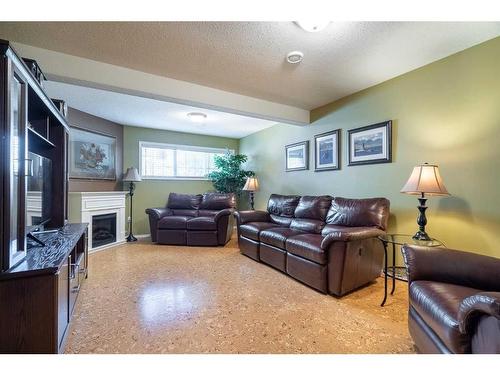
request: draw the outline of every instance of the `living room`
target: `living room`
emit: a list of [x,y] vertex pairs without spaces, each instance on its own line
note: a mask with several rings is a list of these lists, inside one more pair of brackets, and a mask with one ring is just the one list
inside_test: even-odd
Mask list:
[[[188,17],[151,22],[133,16],[73,19],[61,13],[56,23],[51,16],[0,21],[2,117],[2,180],[0,276],[0,354],[10,360],[10,354],[67,354],[119,354],[356,354],[349,364],[373,366],[367,354],[400,354],[405,360],[440,365],[445,356],[425,357],[410,354],[500,354],[500,225],[498,185],[500,181],[500,24],[491,13],[474,17],[444,13],[439,20],[409,15],[352,17],[351,7],[326,21],[293,21],[292,15],[260,20],[229,14],[223,23],[217,16],[193,20]],[[498,361],[498,356],[489,356],[488,365]]]

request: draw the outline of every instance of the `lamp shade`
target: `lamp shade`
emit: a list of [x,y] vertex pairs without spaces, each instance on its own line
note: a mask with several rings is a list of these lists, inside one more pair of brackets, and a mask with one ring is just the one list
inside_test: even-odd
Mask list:
[[408,180],[401,190],[402,193],[415,195],[419,195],[423,193],[429,195],[450,195],[445,187],[437,165],[432,165],[425,163],[421,165],[415,166]]
[[129,167],[123,179],[124,182],[138,182],[142,181],[142,180],[136,167]]
[[248,177],[244,186],[242,190],[247,191],[258,191],[259,189],[259,185],[258,181],[256,177]]

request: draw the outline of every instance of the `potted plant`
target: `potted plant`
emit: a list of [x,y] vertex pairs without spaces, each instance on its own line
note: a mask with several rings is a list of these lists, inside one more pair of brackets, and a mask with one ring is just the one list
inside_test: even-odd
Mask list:
[[208,174],[208,177],[212,182],[217,192],[224,193],[234,193],[239,198],[246,181],[247,177],[253,176],[256,174],[252,171],[247,171],[242,169],[242,165],[247,161],[247,156],[242,154],[233,154],[228,151],[223,155],[216,155],[214,159],[216,170]]

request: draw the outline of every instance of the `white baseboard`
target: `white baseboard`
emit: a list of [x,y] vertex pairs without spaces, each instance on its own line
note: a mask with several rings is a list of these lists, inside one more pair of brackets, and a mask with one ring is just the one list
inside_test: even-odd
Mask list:
[[126,243],[126,241],[118,241],[120,242],[116,242],[109,244],[105,245],[89,250],[89,254],[95,253],[100,251],[109,249]]

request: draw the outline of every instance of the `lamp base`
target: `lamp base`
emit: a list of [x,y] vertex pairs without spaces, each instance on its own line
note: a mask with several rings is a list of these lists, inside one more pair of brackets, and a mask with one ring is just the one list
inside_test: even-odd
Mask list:
[[126,237],[126,241],[129,242],[133,242],[137,241],[137,238],[131,233]]
[[427,210],[425,194],[421,192],[421,196],[422,197],[418,198],[419,204],[419,206],[417,207],[419,211],[419,215],[417,219],[417,223],[419,227],[419,229],[416,234],[412,237],[414,240],[425,241],[431,241],[431,239],[426,232],[425,229],[426,223],[427,225],[426,210]]
[[419,241],[431,241],[431,239],[428,234],[424,231],[420,231],[420,229],[412,238]]

